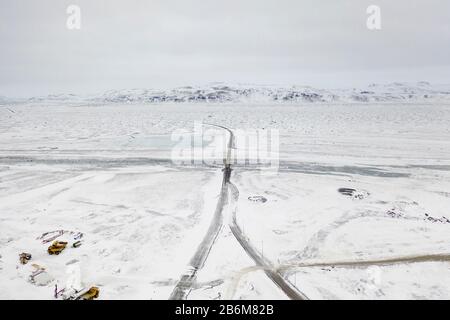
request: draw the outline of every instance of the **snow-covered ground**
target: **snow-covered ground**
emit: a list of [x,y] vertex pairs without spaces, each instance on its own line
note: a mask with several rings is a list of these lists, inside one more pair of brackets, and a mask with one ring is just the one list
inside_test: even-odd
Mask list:
[[[192,250],[201,239],[215,205],[214,199],[219,190],[220,176],[208,170],[181,170],[160,166],[132,166],[100,168],[94,166],[84,167],[76,165],[65,166],[40,164],[21,164],[1,166],[2,189],[1,194],[1,281],[0,298],[20,298],[33,299],[52,298],[53,291],[46,287],[35,287],[27,282],[33,263],[45,267],[49,274],[60,282],[60,288],[64,287],[68,278],[67,265],[79,265],[81,272],[81,279],[84,284],[95,284],[101,288],[101,297],[107,299],[166,299],[180,273],[183,272]],[[45,250],[52,243],[43,244],[36,238],[45,232],[59,229],[83,233],[83,245],[78,248],[68,248],[58,256],[49,256]],[[22,252],[32,253],[32,261],[27,265],[18,267],[18,254]],[[66,239],[70,244],[75,241],[67,234]]]
[[[276,172],[262,173],[254,167],[240,164],[234,167],[231,179],[238,189],[237,220],[250,242],[278,267],[284,277],[312,299],[349,298],[450,298],[450,261],[436,261],[430,255],[450,253],[450,174],[450,104],[435,102],[425,103],[261,104],[150,104],[66,105],[60,102],[49,105],[40,101],[0,107],[0,289],[0,299],[51,299],[55,282],[64,287],[68,271],[79,265],[82,283],[99,285],[101,299],[167,299],[208,227],[214,212],[222,181],[221,169],[202,166],[182,166],[171,162],[172,132],[179,129],[192,130],[195,121],[214,123],[234,129],[278,129],[280,134],[280,169]],[[230,232],[228,224],[230,209],[227,205],[224,225],[189,298],[282,299],[286,296],[254,264]],[[78,248],[69,247],[58,256],[49,256],[46,251],[48,245],[36,240],[42,233],[60,229],[84,233],[83,244]],[[52,281],[42,287],[27,282],[33,263],[45,267]],[[34,257],[26,266],[19,265],[18,254],[27,251]],[[355,189],[352,196],[337,192],[341,187]],[[263,196],[268,200],[263,203],[248,200],[253,196]],[[350,265],[359,261],[374,261],[374,265]],[[306,266],[330,262],[330,266]],[[63,236],[73,242],[70,233]],[[398,262],[405,257],[411,260]]]

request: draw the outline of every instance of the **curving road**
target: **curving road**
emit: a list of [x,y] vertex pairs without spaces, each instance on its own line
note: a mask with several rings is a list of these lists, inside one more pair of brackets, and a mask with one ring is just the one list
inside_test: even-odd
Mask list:
[[[307,296],[301,292],[277,271],[269,260],[263,257],[258,251],[247,239],[237,223],[236,216],[236,208],[234,208],[229,226],[233,234],[242,247],[255,263],[259,269],[263,270],[270,280],[271,279],[291,300],[308,300]],[[229,184],[232,191],[233,199],[236,203],[239,195],[237,188],[230,182]]]
[[400,264],[408,264],[430,262],[450,262],[450,254],[445,253],[443,254],[433,254],[415,255],[399,257],[384,258],[368,260],[327,261],[321,262],[300,263],[296,264],[287,264],[279,266],[279,270],[283,270],[300,268],[311,267],[359,267],[380,266],[384,266]]
[[234,236],[245,251],[250,256],[257,266],[263,270],[266,274],[290,299],[297,300],[308,300],[307,296],[301,292],[287,280],[283,278],[279,272],[274,267],[271,262],[262,256],[258,251],[246,238],[236,221],[236,204],[239,196],[239,192],[235,185],[230,182],[231,172],[231,150],[235,145],[235,137],[233,133],[230,129],[223,126],[211,124],[205,124],[220,128],[228,131],[230,135],[227,146],[227,153],[224,159],[224,164],[222,184],[218,203],[217,204],[213,219],[204,238],[198,247],[196,252],[191,259],[187,270],[181,277],[169,298],[171,300],[185,300],[194,286],[197,276],[198,271],[203,267],[211,249],[223,225],[223,209],[228,200],[228,191],[231,191],[234,207],[229,225]]
[[231,172],[231,150],[234,145],[234,135],[232,131],[225,127],[210,124],[206,124],[227,130],[230,134],[230,135],[227,147],[227,153],[224,159],[224,166],[221,190],[213,218],[205,236],[190,261],[188,268],[177,283],[169,298],[171,300],[185,300],[192,289],[197,277],[198,270],[202,269],[209,254],[209,253],[217,238],[223,225],[223,212],[224,206],[227,202],[228,198],[228,184],[230,180]]

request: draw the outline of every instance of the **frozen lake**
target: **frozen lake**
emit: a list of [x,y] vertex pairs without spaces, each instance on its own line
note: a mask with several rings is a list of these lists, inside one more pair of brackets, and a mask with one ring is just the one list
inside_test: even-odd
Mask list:
[[[191,133],[195,122],[215,123],[236,130],[279,130],[279,171],[267,174],[250,165],[235,165],[231,179],[239,191],[236,214],[238,222],[251,243],[281,270],[282,275],[313,299],[346,298],[427,298],[450,299],[450,268],[446,258],[434,259],[432,255],[448,255],[450,246],[450,167],[450,104],[358,104],[262,105],[216,104],[65,106],[28,104],[0,108],[0,283],[0,298],[51,299],[56,281],[64,287],[67,266],[80,265],[83,283],[99,285],[103,299],[167,299],[206,231],[211,220],[220,191],[221,167],[187,166],[171,163],[172,132],[181,129]],[[232,236],[229,227],[225,224],[191,293],[190,298],[232,298],[236,299],[287,298],[260,270],[252,270],[253,263]],[[59,229],[84,232],[84,243],[79,249],[68,248],[58,257],[48,255],[44,244],[35,239],[43,233]],[[19,265],[18,256],[22,252],[32,252],[32,262],[45,267],[53,280],[47,285],[37,286],[26,281],[34,267]],[[339,194],[338,188],[354,188],[352,195]],[[268,200],[264,203],[249,201],[252,196],[263,196]],[[350,265],[359,261],[374,261],[374,265]],[[328,262],[330,266],[301,266]],[[384,264],[375,261],[392,259]]]

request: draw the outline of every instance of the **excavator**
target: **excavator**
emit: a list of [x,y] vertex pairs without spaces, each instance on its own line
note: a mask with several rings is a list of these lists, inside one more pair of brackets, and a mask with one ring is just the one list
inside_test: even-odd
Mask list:
[[92,300],[98,298],[100,290],[98,289],[100,288],[93,286],[95,287],[91,287],[87,292],[80,294],[77,298],[77,300]]
[[[64,291],[61,295],[61,297],[65,300],[91,300],[95,299],[99,297],[100,289],[95,286],[91,286],[93,287],[88,287],[80,290],[74,289],[76,288],[71,288],[68,290],[61,290]],[[55,290],[55,297],[59,296],[58,295]]]
[[67,246],[67,242],[61,241],[54,241],[50,247],[49,245],[47,252],[51,255],[56,254],[54,255],[59,255],[66,247]]

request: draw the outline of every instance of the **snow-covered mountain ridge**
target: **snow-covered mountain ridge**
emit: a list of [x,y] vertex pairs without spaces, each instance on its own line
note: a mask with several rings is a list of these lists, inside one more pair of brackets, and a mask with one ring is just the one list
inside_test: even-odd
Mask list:
[[[450,102],[450,86],[438,85],[432,85],[427,82],[411,83],[372,84],[364,88],[338,89],[320,89],[307,86],[278,87],[270,86],[234,85],[217,84],[199,87],[193,87],[189,86],[163,90],[149,89],[134,89],[110,90],[100,95],[88,96],[81,96],[73,94],[67,94],[51,95],[20,100],[19,102],[54,103],[66,102],[73,103],[105,104],[116,103],[138,103],[142,104],[161,103],[193,103],[197,102],[218,103],[317,103],[352,103],[385,102]],[[12,101],[2,96],[0,103],[6,103]]]

